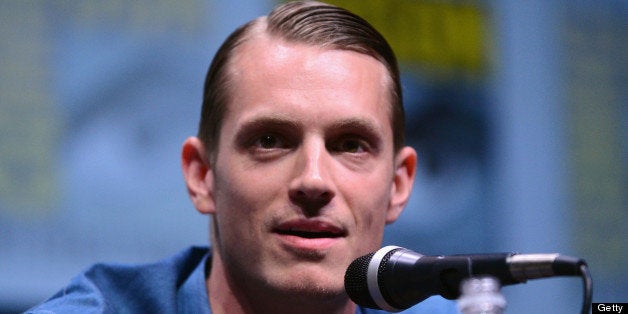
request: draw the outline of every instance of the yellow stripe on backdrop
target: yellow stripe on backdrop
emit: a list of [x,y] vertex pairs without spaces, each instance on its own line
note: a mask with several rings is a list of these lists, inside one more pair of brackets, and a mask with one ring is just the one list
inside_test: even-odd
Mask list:
[[466,1],[462,2],[406,0],[367,0],[363,1],[341,0],[331,0],[326,2],[346,8],[363,17],[382,33],[390,43],[401,62],[407,65],[417,65],[439,70],[476,73],[484,70],[488,61],[488,17],[484,9],[478,3]]

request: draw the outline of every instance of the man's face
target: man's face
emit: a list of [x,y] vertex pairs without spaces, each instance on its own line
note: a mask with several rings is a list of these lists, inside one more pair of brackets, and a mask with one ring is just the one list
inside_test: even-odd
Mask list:
[[397,218],[402,206],[395,206],[397,162],[393,153],[392,128],[390,122],[389,81],[385,67],[373,58],[356,52],[325,49],[263,37],[251,41],[240,47],[231,67],[232,88],[229,106],[224,118],[213,165],[214,245],[227,273],[248,285],[307,294],[339,295],[343,293],[344,272],[351,260],[380,248],[384,226]]

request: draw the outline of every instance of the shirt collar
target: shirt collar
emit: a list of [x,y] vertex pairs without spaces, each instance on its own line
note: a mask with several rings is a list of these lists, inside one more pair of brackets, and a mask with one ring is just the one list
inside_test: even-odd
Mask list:
[[209,305],[208,294],[206,285],[205,264],[212,261],[208,253],[201,261],[180,288],[177,293],[177,307],[178,313],[200,313],[211,314],[211,309]]

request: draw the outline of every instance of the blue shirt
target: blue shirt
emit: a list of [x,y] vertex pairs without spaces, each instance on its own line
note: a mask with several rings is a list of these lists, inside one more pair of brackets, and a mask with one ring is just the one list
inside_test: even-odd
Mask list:
[[[211,313],[205,282],[205,265],[209,265],[206,260],[211,258],[209,249],[205,247],[192,247],[174,256],[156,263],[137,265],[107,264],[96,264],[71,280],[68,285],[42,304],[26,312],[39,314],[46,313]],[[457,313],[454,303],[439,297],[432,297],[401,313]],[[369,314],[386,313],[382,311],[358,307],[356,313]]]

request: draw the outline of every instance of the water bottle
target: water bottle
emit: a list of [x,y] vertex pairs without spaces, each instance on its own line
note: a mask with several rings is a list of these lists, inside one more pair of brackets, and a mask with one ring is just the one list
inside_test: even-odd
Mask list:
[[461,285],[461,295],[457,302],[457,305],[460,312],[464,314],[502,314],[506,307],[506,301],[500,290],[501,286],[499,281],[492,277],[473,277],[463,281]]

